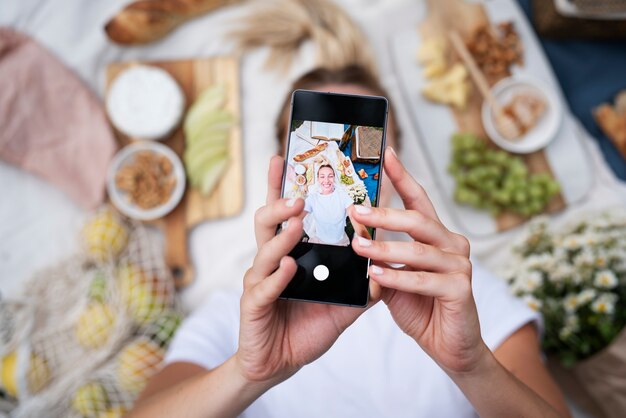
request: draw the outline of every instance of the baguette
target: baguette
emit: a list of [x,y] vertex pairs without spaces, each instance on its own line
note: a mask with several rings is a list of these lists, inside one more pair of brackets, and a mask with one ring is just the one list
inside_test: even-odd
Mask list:
[[241,1],[239,0],[139,0],[130,4],[120,11],[106,24],[104,29],[108,36],[113,42],[124,45],[142,44],[152,42],[162,38],[184,22],[225,5]]
[[304,152],[293,157],[293,160],[297,162],[301,162],[318,154],[323,151],[328,147],[328,143],[324,142]]

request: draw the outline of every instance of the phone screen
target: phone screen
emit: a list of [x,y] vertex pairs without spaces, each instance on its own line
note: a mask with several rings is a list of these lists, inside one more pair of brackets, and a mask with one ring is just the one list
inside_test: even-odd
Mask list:
[[350,244],[355,233],[373,239],[376,231],[353,222],[347,213],[351,205],[377,206],[382,172],[382,158],[385,142],[387,103],[385,98],[373,96],[360,96],[297,90],[292,97],[292,112],[285,161],[282,196],[286,198],[302,198],[304,202],[303,235],[301,241],[291,253],[298,265],[298,271],[281,297],[291,299],[361,306],[367,305],[369,282],[367,272],[369,260],[359,256],[353,251]]

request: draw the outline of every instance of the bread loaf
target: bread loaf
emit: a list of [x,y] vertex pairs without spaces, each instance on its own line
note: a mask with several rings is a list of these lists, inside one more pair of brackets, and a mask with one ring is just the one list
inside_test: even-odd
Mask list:
[[127,45],[148,43],[160,39],[184,22],[222,6],[240,1],[241,0],[139,0],[130,4],[123,9],[105,25],[105,31],[110,39],[119,44]]
[[324,142],[304,152],[293,157],[293,160],[297,162],[301,162],[318,154],[323,151],[328,147],[328,143]]

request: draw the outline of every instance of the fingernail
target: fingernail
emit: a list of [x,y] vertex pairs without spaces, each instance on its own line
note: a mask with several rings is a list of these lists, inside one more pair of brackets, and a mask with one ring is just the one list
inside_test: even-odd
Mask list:
[[283,267],[284,263],[286,262],[287,256],[283,256],[280,260],[279,265],[279,267]]
[[387,147],[392,154],[396,157],[397,157],[397,155],[394,149],[392,148],[394,147],[389,146]]
[[371,268],[371,273],[376,274],[374,275],[379,275],[383,274],[383,269],[378,266],[374,265],[372,265]]
[[287,200],[285,204],[288,207],[293,207],[295,205],[296,201],[296,199],[294,198],[290,198],[292,199]]
[[366,206],[358,205],[356,205],[354,206],[357,213],[364,215],[371,213],[371,208]]
[[283,228],[284,230],[288,229],[290,223],[288,219],[287,222],[286,220],[283,224],[282,230]]
[[359,246],[363,247],[367,247],[371,246],[372,243],[371,240],[365,238],[358,235],[356,235]]

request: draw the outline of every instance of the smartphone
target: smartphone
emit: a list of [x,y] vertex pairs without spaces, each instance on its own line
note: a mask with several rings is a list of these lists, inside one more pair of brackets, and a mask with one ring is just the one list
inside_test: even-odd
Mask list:
[[[298,266],[295,276],[281,295],[282,299],[316,302],[365,307],[369,298],[369,259],[357,255],[350,245],[355,232],[375,239],[375,230],[353,222],[348,215],[350,205],[376,206],[379,200],[388,109],[388,101],[385,97],[329,93],[296,89],[292,95],[290,125],[287,142],[282,185],[282,198],[304,198],[303,237],[290,254],[296,261]],[[279,234],[282,225],[276,229]]]

